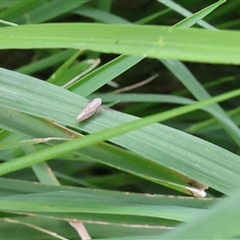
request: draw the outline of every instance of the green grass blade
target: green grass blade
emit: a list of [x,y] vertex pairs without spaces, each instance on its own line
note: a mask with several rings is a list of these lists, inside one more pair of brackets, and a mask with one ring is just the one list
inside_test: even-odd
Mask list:
[[[85,147],[85,148],[78,150],[74,153],[74,161],[85,159],[94,162],[98,162],[106,165],[129,173],[145,179],[168,187],[189,194],[189,190],[188,192],[185,187],[190,187],[189,183],[191,180],[180,174],[166,168],[158,164],[154,164],[147,159],[130,152],[110,145],[105,143],[101,143],[96,146]],[[7,110],[2,107],[0,112],[5,113],[1,117],[0,125],[10,131],[16,132],[33,137],[38,137],[40,136],[46,138],[51,132],[51,136],[58,137],[59,141],[62,138],[78,137],[79,134],[63,127],[54,124],[48,121],[45,121],[29,115],[11,110]],[[51,144],[57,144],[57,141],[52,141]]]
[[53,66],[63,62],[64,61],[71,57],[76,51],[77,50],[71,49],[67,49],[48,56],[41,59],[32,63],[25,65],[15,70],[21,73],[28,74],[36,73],[37,72],[45,69],[49,67],[53,67]]
[[[186,17],[190,17],[190,19],[194,19],[192,23],[196,24],[195,23],[196,23],[201,26],[207,29],[211,30],[215,30],[215,28],[206,22],[202,20],[201,20],[197,22],[194,23],[194,22],[196,20],[195,17],[193,17],[191,12],[187,10],[183,7],[180,5],[176,3],[171,0],[167,1],[161,0],[156,0],[159,2],[170,8],[175,11]],[[215,8],[216,8],[225,2],[226,2],[225,0],[221,0],[217,2],[202,10],[197,14],[198,16],[202,14],[202,12],[205,16],[205,13],[203,12],[210,10],[211,13]],[[178,24],[174,25],[177,26]],[[183,20],[184,22],[186,21],[184,20]],[[189,26],[191,26],[190,24]]]
[[223,63],[240,64],[240,50],[237,43],[240,42],[240,33],[236,31],[210,31],[202,29],[190,29],[170,28],[159,26],[116,25],[96,24],[75,24],[67,23],[65,24],[48,24],[28,25],[16,27],[6,27],[0,29],[0,41],[1,49],[7,49],[16,48],[20,49],[41,48],[69,48],[86,49],[108,53],[116,53],[134,55],[149,57],[173,59],[192,61],[215,63]]
[[17,18],[21,16],[27,12],[27,11],[31,11],[31,10],[36,8],[43,4],[48,1],[46,0],[44,1],[39,2],[35,1],[21,1],[15,2],[15,5],[8,8],[0,13],[0,18],[13,21]]
[[70,58],[63,63],[48,79],[47,81],[51,83],[55,83],[62,74],[64,74],[64,70],[65,72],[73,63],[79,56],[82,52],[81,50],[77,50],[79,51],[75,51]]
[[87,96],[107,83],[133,66],[139,62],[143,59],[143,57],[133,56],[123,56],[125,55],[118,57],[106,64],[85,76],[85,77],[81,78],[81,80],[68,87],[68,89],[82,96]]
[[[232,239],[240,234],[239,226],[240,222],[239,216],[240,212],[239,197],[240,199],[240,189],[239,191],[234,192],[232,196],[224,199],[214,206],[212,208],[209,212],[199,215],[192,220],[191,223],[187,224],[176,230],[168,234],[162,236],[159,239],[193,239]],[[225,226],[224,228],[221,226]]]
[[[121,192],[103,190],[80,188],[64,186],[53,186],[9,179],[0,178],[1,185],[0,190],[2,196],[0,197],[1,207],[2,210],[14,211],[23,211],[25,210],[45,213],[49,211],[53,213],[67,213],[69,217],[73,213],[81,213],[88,212],[92,217],[91,213],[107,213],[121,215],[125,214],[121,211],[124,211],[134,206],[132,210],[126,215],[148,216],[145,214],[150,214],[149,217],[163,218],[183,221],[187,221],[197,212],[205,212],[207,207],[216,201],[213,199],[203,200],[184,197],[183,198],[158,195],[134,194],[135,193],[128,194]],[[43,208],[38,208],[41,203],[50,209],[47,211]],[[137,208],[145,206],[145,210],[138,213]],[[3,204],[7,199],[10,201],[7,205]],[[32,201],[22,201],[25,197]],[[114,205],[119,206],[114,209]],[[104,203],[105,207],[101,208]],[[154,209],[158,211],[154,213]],[[23,189],[22,186],[26,186]],[[161,214],[161,208],[163,211]]]
[[[189,90],[198,100],[201,100],[206,99],[211,97],[210,95],[202,86],[188,69],[180,62],[176,60],[162,60],[162,62],[173,74],[177,76],[180,80]],[[240,145],[240,130],[237,125],[233,122],[220,106],[216,104],[215,104],[208,107],[207,108],[210,113],[217,119],[232,138],[235,140],[238,145]]]
[[[201,21],[201,19],[208,15],[221,5],[227,1],[225,0],[221,0],[201,10],[196,13],[189,16],[189,17],[174,25],[174,27],[178,27],[187,28],[192,26],[200,20]],[[206,22],[200,22],[200,24],[202,23],[204,27],[205,28],[210,30],[214,30],[214,29],[211,25],[204,23]],[[169,1],[168,4],[170,3]]]
[[[38,89],[44,89],[46,96],[36,96],[39,90],[36,91],[36,86],[30,89],[26,76],[17,74],[19,76],[12,77],[10,79],[15,79],[12,84],[17,84],[18,88],[14,88],[14,94],[8,94],[9,90],[9,78],[2,94],[1,104],[15,108],[25,112],[51,119],[63,124],[77,128],[82,129],[87,132],[97,132],[81,139],[77,139],[30,155],[1,165],[1,174],[31,165],[37,162],[52,158],[67,152],[116,136],[141,127],[146,126],[157,121],[162,121],[200,108],[216,101],[224,100],[239,95],[240,90],[233,91],[207,100],[162,113],[132,122],[135,118],[125,114],[124,115],[107,109],[102,108],[100,113],[96,119],[84,124],[76,124],[75,117],[79,108],[76,103],[83,104],[80,97],[61,88],[41,82],[35,82],[39,85]],[[237,168],[239,157],[216,146],[210,144],[194,137],[158,124],[156,124],[144,129],[127,134],[112,139],[115,143],[119,144],[145,157],[152,159],[152,161],[176,170],[189,177],[197,180],[221,191],[228,193],[230,189],[235,188],[238,177]],[[47,96],[52,96],[48,92],[53,92],[54,90],[55,94],[50,106]],[[24,91],[25,99],[17,96],[22,93],[21,87],[25,87],[29,90]],[[225,171],[225,175],[230,175],[226,178],[221,175],[221,171]],[[102,129],[117,126],[113,129],[99,131]],[[25,101],[29,100],[23,104],[19,104],[21,100]],[[36,106],[36,99],[38,99],[40,105]],[[59,101],[61,101],[61,106],[59,109]],[[7,100],[11,95],[11,101]],[[16,96],[16,102],[12,99]],[[122,120],[116,123],[116,119]],[[156,145],[156,138],[159,143]],[[219,167],[219,160],[222,164]],[[29,92],[28,98],[26,92]],[[8,70],[6,73],[11,74]],[[19,77],[17,82],[16,77]],[[184,142],[188,143],[186,146]],[[34,79],[31,78],[30,82]]]
[[27,12],[27,19],[26,17],[21,15],[20,17],[15,20],[17,23],[22,24],[38,23],[45,22],[63,15],[64,14],[68,14],[75,10],[82,5],[88,2],[88,0],[74,1],[75,0],[65,1],[60,1],[52,0],[54,1],[49,1],[41,2],[41,5],[31,11]]
[[129,21],[125,20],[125,19],[118,16],[102,10],[88,7],[83,7],[75,11],[75,13],[83,16],[92,18],[97,21],[105,23],[116,23],[120,24],[129,23]]
[[103,93],[98,93],[96,94],[91,94],[89,97],[92,99],[99,97],[103,100],[103,102],[109,103],[107,102],[140,102],[147,103],[145,102],[161,103],[165,103],[184,104],[190,104],[196,102],[190,99],[173,95],[161,94],[140,94],[128,93],[130,94],[124,93],[119,94]]

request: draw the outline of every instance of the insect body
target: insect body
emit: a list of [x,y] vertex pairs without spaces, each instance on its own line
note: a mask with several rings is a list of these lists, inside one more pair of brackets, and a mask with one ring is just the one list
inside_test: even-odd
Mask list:
[[96,98],[90,102],[80,113],[76,118],[77,121],[79,122],[89,118],[90,117],[95,113],[96,113],[96,112],[102,103],[102,99],[100,98]]

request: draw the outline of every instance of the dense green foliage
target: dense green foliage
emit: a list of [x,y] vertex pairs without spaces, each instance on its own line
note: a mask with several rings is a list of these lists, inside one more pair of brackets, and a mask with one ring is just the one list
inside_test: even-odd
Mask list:
[[[240,163],[239,151],[240,141],[240,87],[239,81],[240,48],[239,13],[240,1],[174,1],[169,0],[143,1],[68,1],[47,0],[43,1],[0,1],[0,144],[0,212],[1,216],[0,239],[116,239],[237,239],[240,235],[240,205],[239,201]],[[75,119],[93,98],[101,98],[103,103],[89,119],[79,122]]]

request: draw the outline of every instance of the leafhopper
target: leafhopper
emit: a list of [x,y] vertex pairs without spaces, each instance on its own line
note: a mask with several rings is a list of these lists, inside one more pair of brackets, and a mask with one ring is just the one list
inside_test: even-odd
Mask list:
[[90,102],[79,114],[76,118],[77,121],[80,122],[85,120],[89,118],[96,113],[98,109],[101,105],[102,103],[102,99],[100,98],[96,98]]

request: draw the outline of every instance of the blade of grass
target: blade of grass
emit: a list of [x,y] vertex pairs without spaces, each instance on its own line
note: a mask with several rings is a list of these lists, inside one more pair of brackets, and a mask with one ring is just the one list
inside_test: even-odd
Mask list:
[[[181,81],[198,100],[208,99],[210,95],[201,85],[189,70],[180,61],[176,60],[161,60],[162,63]],[[237,125],[233,122],[220,106],[216,104],[207,107],[208,111],[218,120],[226,131],[233,139],[240,146],[240,130]],[[215,3],[204,9],[194,14],[175,25],[179,27],[184,28],[190,27],[197,19],[202,17],[212,11],[217,7],[226,1],[224,0],[220,0],[219,2]],[[171,3],[176,7],[176,3],[170,2]]]
[[74,12],[76,13],[74,14],[78,14],[83,16],[92,18],[96,21],[107,23],[117,23],[119,24],[130,23],[126,20],[125,19],[113,14],[99,9],[87,7],[83,7]]
[[[75,10],[82,5],[88,2],[88,0],[74,1],[75,0],[65,1],[58,1],[54,0],[52,1],[48,1],[42,2],[41,0],[41,5],[31,11],[27,12],[25,10],[25,15],[21,15],[17,18],[13,20],[19,24],[32,23],[38,23],[48,21],[63,15],[63,14],[67,14]],[[27,14],[27,18],[24,16]]]
[[[143,129],[111,139],[111,141],[126,148],[131,150],[148,159],[147,165],[157,167],[159,164],[181,173],[189,177],[221,191],[227,192],[236,185],[236,180],[238,177],[237,169],[239,158],[233,154],[211,144],[184,133],[159,124],[154,124]],[[76,95],[61,88],[42,81],[38,81],[33,78],[9,71],[5,70],[1,73],[2,95],[0,104],[29,114],[53,120],[59,123],[92,133],[124,123],[133,121],[138,118],[129,115],[120,113],[106,108],[101,108],[99,113],[89,121],[79,124],[76,123],[75,118],[79,111],[79,105],[86,106],[86,100]],[[7,111],[10,115],[6,115],[6,108],[5,111],[1,111],[1,120],[5,119],[4,125],[10,124],[13,127],[11,120],[11,112]],[[132,161],[135,165],[130,172],[138,172],[138,168],[145,171],[145,164],[139,166],[137,161]],[[27,126],[32,133],[39,126],[32,126],[31,120]],[[165,117],[168,119],[173,116],[167,113]],[[126,161],[124,168],[128,168],[129,164]],[[91,140],[88,144],[94,144]],[[21,116],[21,120],[25,119]],[[56,94],[52,95],[53,91]],[[160,178],[156,177],[157,181]]]
[[19,1],[14,3],[16,4],[12,6],[3,11],[1,11],[0,16],[0,18],[13,21],[20,16],[21,16],[27,12],[27,11],[31,11],[31,10],[36,8],[43,4],[48,1],[46,0],[44,1],[39,2],[25,1]]
[[[239,215],[240,213],[240,206],[239,202],[240,194],[240,189],[236,190],[238,191],[233,192],[231,197],[226,198],[217,204],[209,211],[199,215],[197,219],[196,216],[190,223],[185,225],[170,233],[162,236],[159,239],[193,239],[231,239],[239,235],[240,231],[238,227],[240,223]],[[226,227],[222,228],[223,224]]]
[[91,94],[88,98],[93,99],[97,97],[100,97],[103,101],[104,102],[108,103],[109,102],[142,102],[144,103],[149,102],[164,103],[183,104],[190,104],[196,102],[188,98],[176,96],[175,95],[159,94],[142,94],[128,93],[130,94],[124,93],[119,94],[103,93],[97,93],[95,94]]
[[[171,0],[166,1],[164,0],[156,0],[159,2],[163,4],[171,9],[172,9],[177,12],[186,17],[188,17],[192,18],[192,13],[184,8],[180,5],[176,3]],[[200,16],[203,12],[202,19],[205,15],[206,17],[205,10],[209,11],[210,12],[206,14],[208,15],[210,13],[216,8],[225,2],[227,1],[225,0],[221,0],[213,4],[199,12],[199,14]],[[196,23],[201,26],[207,29],[212,30],[216,30],[216,28],[206,22],[202,20],[200,20],[194,23],[195,20],[193,16],[193,22],[188,26],[192,26],[193,23],[195,24]],[[187,22],[186,24],[188,24]]]
[[[74,154],[73,160],[84,160],[92,162],[98,162],[109,166],[132,174],[145,179],[177,190],[189,194],[185,187],[190,187],[189,183],[191,180],[184,176],[158,164],[154,164],[147,159],[127,151],[110,145],[105,143],[101,143],[96,146],[92,146],[77,150]],[[0,112],[6,113],[1,118],[0,124],[11,131],[15,131],[31,137],[38,137],[40,136],[45,137],[50,135],[51,136],[66,137],[64,138],[80,136],[79,134],[63,127],[54,124],[29,115],[9,110],[7,111],[2,107]],[[54,140],[51,144],[58,144]]]
[[218,101],[222,101],[227,99],[233,97],[240,95],[240,90],[237,90],[200,102],[190,105],[181,107],[177,109],[171,110],[164,113],[158,114],[128,123],[123,124],[108,130],[104,130],[87,136],[83,138],[79,139],[72,140],[71,142],[67,142],[57,146],[52,147],[49,149],[45,149],[41,151],[30,154],[30,155],[15,159],[10,162],[5,163],[0,166],[0,174],[5,174],[9,172],[30,166],[36,163],[56,157],[67,152],[75,150],[81,147],[84,147],[91,143],[96,143],[100,141],[114,137],[114,136],[122,134],[144,126],[146,126],[157,121],[161,121],[169,118],[170,117],[177,116],[181,114],[186,113]]
[[174,59],[203,62],[216,63],[223,63],[240,64],[240,50],[237,43],[240,42],[240,33],[235,31],[210,31],[202,29],[191,29],[171,28],[159,26],[118,25],[94,24],[82,23],[67,23],[65,24],[49,24],[27,25],[15,27],[6,27],[0,29],[0,43],[1,49],[7,49],[16,48],[20,49],[41,48],[69,48],[86,49],[108,53],[116,53],[142,56],[147,57]]
[[[202,86],[193,75],[184,65],[184,64],[176,60],[161,60],[162,63],[181,81],[198,100],[201,100],[206,99],[211,97],[209,93]],[[218,120],[226,131],[233,139],[239,146],[240,144],[240,130],[237,125],[233,122],[220,106],[216,104],[215,104],[208,107],[207,108],[209,112],[210,113]]]
[[[221,0],[208,6],[194,14],[191,15],[191,14],[185,19],[178,23],[174,25],[174,27],[178,27],[187,28],[193,26],[195,23],[199,23],[200,26],[202,24],[203,27],[210,30],[215,30],[215,28],[210,25],[206,23],[201,20],[198,22],[198,20],[203,18],[208,15],[221,5],[227,1],[225,0]],[[167,3],[168,5],[172,3],[174,3],[170,1]],[[181,9],[181,12],[183,12],[183,9]],[[163,1],[161,1],[162,2],[163,4]],[[165,2],[166,4],[166,0]],[[180,9],[180,6],[179,7]]]
[[42,143],[55,140],[70,140],[66,138],[61,138],[53,137],[51,138],[45,138],[31,139],[18,141],[3,143],[1,143],[0,148],[0,150],[12,148],[22,147],[26,146],[31,145]]
[[23,66],[15,70],[21,73],[28,74],[36,73],[37,72],[60,63],[66,60],[76,52],[76,50],[72,49],[67,49],[69,50],[64,50],[43,58],[39,60],[29,64]]
[[118,57],[113,60],[102,66],[85,76],[79,81],[68,87],[68,89],[82,96],[87,96],[116,77],[130,68],[139,62],[143,59],[143,57],[133,56],[127,56],[121,55],[123,56]]

